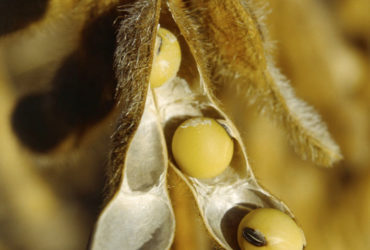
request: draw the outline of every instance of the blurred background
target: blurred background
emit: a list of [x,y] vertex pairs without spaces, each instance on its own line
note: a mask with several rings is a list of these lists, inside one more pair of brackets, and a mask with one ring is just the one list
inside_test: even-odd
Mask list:
[[[278,66],[290,81],[298,96],[313,106],[321,115],[336,142],[340,145],[344,158],[332,168],[321,168],[303,160],[294,153],[283,132],[265,117],[258,115],[253,106],[244,111],[238,122],[246,128],[241,133],[245,140],[250,163],[261,185],[285,202],[293,212],[305,232],[308,244],[306,250],[370,250],[370,0],[270,0],[267,6],[266,24],[275,47],[273,51]],[[80,143],[78,152],[52,153],[46,156],[35,155],[22,148],[15,139],[9,124],[9,116],[18,94],[6,84],[9,80],[0,61],[0,250],[13,249],[37,250],[50,249],[85,249],[103,198],[104,173],[110,130],[108,122],[103,122],[92,131],[90,136]],[[208,237],[191,196],[185,185],[170,171],[169,184],[177,219],[177,230],[173,249],[218,249],[215,243]],[[73,143],[73,138],[65,143]],[[263,5],[267,2],[260,0]]]

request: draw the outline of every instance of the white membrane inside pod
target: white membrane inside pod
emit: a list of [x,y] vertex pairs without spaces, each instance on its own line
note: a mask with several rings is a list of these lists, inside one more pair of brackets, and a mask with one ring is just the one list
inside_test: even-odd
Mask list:
[[170,205],[160,197],[150,194],[140,194],[134,193],[130,194],[124,193],[119,193],[111,203],[99,220],[94,239],[95,243],[92,248],[94,250],[112,250],[119,249],[132,250],[141,249],[160,250],[167,249],[171,245],[174,226],[174,219],[173,219]]
[[143,115],[137,130],[129,146],[126,156],[122,183],[116,194],[101,214],[97,223],[92,245],[92,250],[113,250],[118,249],[133,250],[140,249],[161,250],[170,248],[174,236],[175,224],[174,216],[167,191],[166,179],[167,171],[167,153],[161,125],[160,126],[154,100],[149,89]]
[[125,162],[124,183],[123,185],[127,185],[129,190],[134,191],[148,191],[154,186],[159,185],[161,181],[161,176],[165,178],[167,166],[167,153],[162,131],[154,101],[151,92],[149,91],[147,98],[144,112],[138,128],[130,145],[127,154]]
[[197,95],[193,92],[186,81],[176,76],[173,80],[158,88],[154,90],[161,120],[162,126],[165,126],[165,123],[167,123],[173,119],[181,118],[185,116],[189,117],[202,116],[202,113],[199,108],[200,102],[196,99]]
[[262,199],[253,191],[254,187],[247,182],[240,179],[231,185],[224,186],[217,188],[210,186],[203,185],[198,182],[198,190],[203,190],[207,192],[207,196],[200,195],[198,199],[199,199],[199,204],[202,204],[204,212],[206,216],[207,221],[214,232],[218,237],[222,239],[224,238],[223,233],[221,227],[221,223],[223,218],[226,213],[238,204],[250,203],[257,207],[263,207],[264,203]]

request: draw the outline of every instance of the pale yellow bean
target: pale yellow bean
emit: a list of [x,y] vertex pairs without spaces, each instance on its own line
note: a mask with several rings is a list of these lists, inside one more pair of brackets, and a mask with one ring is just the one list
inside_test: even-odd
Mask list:
[[157,34],[152,67],[150,78],[150,83],[152,88],[155,88],[161,86],[175,77],[179,68],[181,60],[181,50],[178,42],[176,37],[169,31],[163,28],[160,28]]
[[233,155],[233,141],[225,130],[215,119],[200,117],[190,119],[182,123],[175,132],[172,142],[172,153],[179,168],[185,173],[193,177],[200,178],[212,178],[222,173],[229,165]]
[[291,217],[277,209],[267,208],[259,208],[261,209],[256,209],[247,214],[242,220],[238,229],[238,243],[242,250],[302,250],[305,244],[305,238],[301,229]]

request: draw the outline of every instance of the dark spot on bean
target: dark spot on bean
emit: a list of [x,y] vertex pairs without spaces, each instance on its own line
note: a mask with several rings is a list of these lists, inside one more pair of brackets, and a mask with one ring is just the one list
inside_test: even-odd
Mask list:
[[158,51],[157,49],[156,55],[157,55],[161,52],[163,40],[160,36],[158,36],[159,46],[158,47]]
[[254,229],[248,227],[244,227],[246,228],[243,228],[242,233],[243,238],[253,245],[259,247],[266,246],[267,244],[267,242],[265,238],[262,234],[262,233]]

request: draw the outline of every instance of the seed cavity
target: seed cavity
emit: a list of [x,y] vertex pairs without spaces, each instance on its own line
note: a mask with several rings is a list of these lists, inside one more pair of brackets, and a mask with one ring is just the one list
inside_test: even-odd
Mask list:
[[254,229],[248,227],[244,227],[246,228],[243,228],[242,233],[243,238],[253,245],[259,247],[266,246],[267,244],[267,242],[265,238],[262,234],[262,233]]

